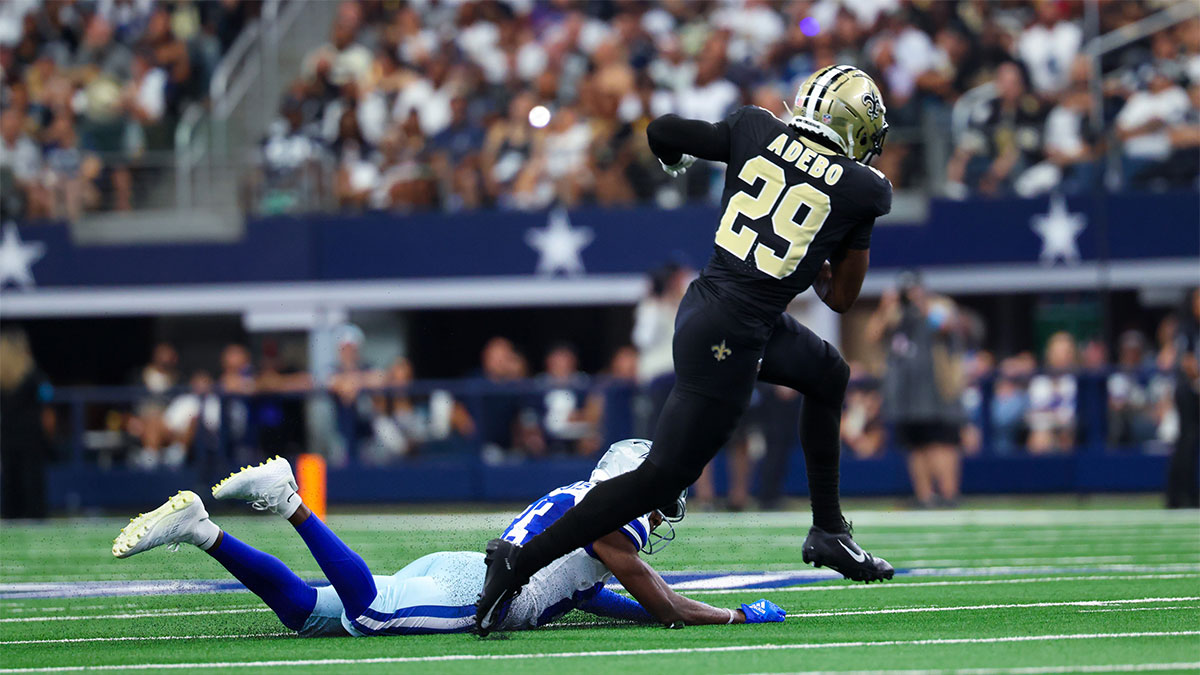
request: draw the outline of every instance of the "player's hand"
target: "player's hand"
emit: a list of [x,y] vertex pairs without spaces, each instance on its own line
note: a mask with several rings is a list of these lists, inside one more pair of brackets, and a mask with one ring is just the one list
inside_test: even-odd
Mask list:
[[660,159],[660,163],[664,171],[672,177],[677,177],[683,175],[692,164],[696,161],[696,157],[686,154],[682,154],[680,160],[674,164],[668,165]]
[[814,290],[820,299],[824,300],[828,295],[831,290],[833,273],[831,265],[829,261],[825,261],[822,265],[817,275],[812,284]]
[[750,624],[755,623],[782,622],[786,619],[786,611],[768,600],[761,599],[753,603],[741,605],[741,609],[746,617],[746,623]]

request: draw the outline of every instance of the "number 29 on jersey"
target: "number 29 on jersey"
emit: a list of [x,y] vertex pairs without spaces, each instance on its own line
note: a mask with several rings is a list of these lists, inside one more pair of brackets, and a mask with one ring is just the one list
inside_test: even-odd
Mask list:
[[[783,279],[793,273],[806,254],[811,243],[829,216],[831,205],[829,196],[811,184],[803,183],[786,186],[784,169],[764,156],[760,155],[746,161],[737,177],[751,187],[762,183],[756,197],[743,189],[730,198],[716,234],[716,244],[737,258],[745,260],[753,252],[755,265],[760,271],[777,279]],[[759,233],[751,227],[736,225],[739,214],[755,222],[769,215],[774,233],[786,241],[788,245],[783,256],[778,255],[772,248],[758,241]],[[795,221],[802,206],[807,207],[800,222]]]

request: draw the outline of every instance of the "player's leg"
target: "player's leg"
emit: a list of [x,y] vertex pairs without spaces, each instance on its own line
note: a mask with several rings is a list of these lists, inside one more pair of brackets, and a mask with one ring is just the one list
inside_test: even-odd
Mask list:
[[804,453],[811,498],[814,524],[827,532],[843,531],[843,518],[840,506],[840,422],[849,374],[849,367],[836,348],[788,315],[780,314],[765,350],[759,379],[765,382],[787,386],[805,395],[801,405],[800,440]]
[[840,427],[842,407],[849,378],[849,368],[837,349],[786,314],[781,314],[766,347],[759,377],[762,381],[791,387],[805,395],[801,408],[800,438],[805,457],[814,523],[803,545],[803,561],[834,569],[848,578],[860,581],[871,581],[892,578],[894,571],[889,563],[862,550],[853,539],[840,507]]
[[114,541],[113,556],[125,558],[162,545],[173,546],[183,543],[193,544],[214,558],[248,589],[264,601],[276,614],[282,623],[291,630],[301,631],[312,612],[317,600],[317,592],[275,557],[257,550],[224,532],[210,520],[199,497],[191,492],[179,492],[158,509],[131,520]]
[[296,491],[296,483],[289,463],[284,458],[276,457],[257,466],[244,469],[231,475],[213,488],[213,496],[219,499],[238,499],[249,502],[257,509],[270,511],[286,519],[294,526],[343,603],[347,616],[356,616],[368,607],[375,598],[377,591],[373,577],[365,562],[304,505]]
[[523,583],[534,573],[557,558],[600,538],[632,520],[671,502],[700,476],[705,466],[730,437],[745,406],[682,390],[677,387],[668,399],[658,423],[653,447],[647,460],[635,470],[601,483],[553,524],[522,547],[516,570]]
[[713,308],[699,296],[694,284],[680,307],[673,347],[677,380],[659,418],[650,455],[637,469],[597,485],[583,500],[522,547],[498,539],[488,543],[488,572],[478,605],[478,627],[483,634],[501,624],[508,603],[533,574],[556,559],[619,528],[622,524],[673,501],[682,490],[694,482],[717,451],[728,441],[740,417],[748,405],[769,326],[746,328],[744,324]]
[[473,628],[476,596],[483,583],[484,569],[483,556],[476,552],[441,552],[427,555],[411,563],[391,577],[379,577],[378,594],[370,606],[357,615],[347,615],[348,628],[357,635],[405,635],[466,632]]

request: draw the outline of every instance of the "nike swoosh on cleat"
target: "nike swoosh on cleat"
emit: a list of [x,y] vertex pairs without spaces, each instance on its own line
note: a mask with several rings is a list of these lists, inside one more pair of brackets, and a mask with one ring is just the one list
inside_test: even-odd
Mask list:
[[847,547],[841,540],[837,540],[840,546],[858,563],[862,563],[866,560],[866,556],[865,552],[861,553],[856,553]]

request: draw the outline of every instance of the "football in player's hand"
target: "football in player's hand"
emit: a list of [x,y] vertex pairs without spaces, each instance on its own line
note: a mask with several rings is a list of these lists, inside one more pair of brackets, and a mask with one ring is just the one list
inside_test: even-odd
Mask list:
[[822,265],[817,275],[812,284],[814,290],[822,300],[826,298],[831,289],[832,279],[832,268],[829,262],[825,261]]
[[770,601],[765,599],[761,599],[753,603],[741,605],[741,609],[745,615],[747,624],[754,623],[783,622],[786,617],[786,611]]

